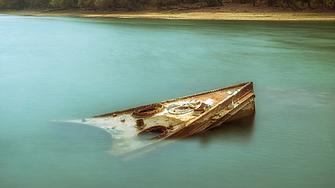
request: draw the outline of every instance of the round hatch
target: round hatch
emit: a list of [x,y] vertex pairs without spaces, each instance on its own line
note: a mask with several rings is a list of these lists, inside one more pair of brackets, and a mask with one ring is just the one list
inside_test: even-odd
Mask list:
[[141,117],[145,116],[149,116],[160,112],[161,110],[162,112],[162,105],[158,103],[156,104],[154,104],[142,107],[137,109],[133,112],[133,116]]

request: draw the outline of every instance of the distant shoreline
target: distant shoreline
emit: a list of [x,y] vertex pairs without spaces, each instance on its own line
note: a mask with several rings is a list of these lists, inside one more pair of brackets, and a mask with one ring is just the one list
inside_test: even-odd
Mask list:
[[109,18],[132,19],[153,19],[176,20],[225,20],[258,21],[335,21],[335,12],[333,11],[311,10],[297,11],[271,8],[264,6],[253,7],[250,5],[244,5],[228,4],[228,6],[216,7],[205,7],[194,10],[189,9],[177,10],[162,10],[158,11],[154,8],[138,11],[124,11],[120,10],[116,11],[104,11],[82,10],[79,9],[75,10],[4,10],[0,10],[0,14],[5,14],[23,16],[52,17],[69,17],[92,18]]

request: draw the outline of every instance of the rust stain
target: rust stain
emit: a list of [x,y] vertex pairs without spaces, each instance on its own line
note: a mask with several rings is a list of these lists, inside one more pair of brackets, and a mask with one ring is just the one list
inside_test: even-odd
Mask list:
[[[252,82],[249,82],[206,92],[178,98],[120,111],[113,112],[101,115],[95,116],[89,119],[85,123],[102,128],[110,132],[115,142],[111,152],[118,155],[138,150],[140,148],[146,148],[162,140],[169,138],[180,139],[218,126],[225,122],[230,121],[250,115],[255,114],[255,96]],[[158,135],[146,140],[138,138],[138,135],[144,135],[144,133],[157,133],[159,129],[161,131]]]

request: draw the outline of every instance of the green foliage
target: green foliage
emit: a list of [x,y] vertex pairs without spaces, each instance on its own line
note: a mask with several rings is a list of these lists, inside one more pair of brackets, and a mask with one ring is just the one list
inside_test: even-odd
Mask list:
[[11,0],[0,0],[0,9],[3,9],[10,8],[11,4]]
[[[95,8],[95,0],[81,0],[83,3],[83,5],[81,6],[86,7]],[[79,0],[78,2],[78,7],[79,5]]]
[[94,5],[98,8],[102,9],[107,8],[111,5],[112,5],[112,0],[95,0]]
[[11,3],[11,5],[10,5],[12,9],[18,9],[16,10],[23,9],[25,5],[25,2],[22,0],[12,0]]
[[335,0],[267,0],[269,6],[281,7],[286,8],[288,7],[294,10],[302,10],[305,8],[305,4],[307,4],[309,8],[318,7],[322,6],[322,4],[325,8],[327,7],[331,8],[335,8]]
[[181,3],[181,0],[156,0],[155,4],[156,4],[158,10],[163,9],[163,7],[165,7],[164,9],[171,9],[171,6],[178,5],[182,4]]
[[52,6],[50,7],[59,8],[73,7],[76,6],[78,4],[78,0],[51,0],[50,5]]
[[335,0],[318,0],[322,2],[322,4],[323,4],[327,7],[334,8],[335,6],[334,7],[335,3]]
[[96,7],[100,9],[108,9],[125,8],[131,10],[145,9],[145,5],[149,4],[149,1],[147,0],[95,0],[94,4],[95,6]]
[[223,0],[205,0],[205,2],[206,2],[208,6],[219,6],[223,4],[222,1]]

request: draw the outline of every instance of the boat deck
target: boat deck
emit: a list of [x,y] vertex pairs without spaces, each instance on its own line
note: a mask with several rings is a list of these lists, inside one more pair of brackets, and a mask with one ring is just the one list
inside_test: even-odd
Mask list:
[[[245,112],[239,114],[242,118],[245,114],[250,113],[254,113],[254,104],[253,100],[254,96],[252,82],[250,82],[210,91],[174,99],[135,108],[109,113],[80,120],[75,120],[71,122],[82,123],[102,128],[111,134],[114,141],[113,146],[110,152],[117,155],[123,154],[152,144],[164,139],[177,136],[181,138],[204,130],[218,125],[227,120],[247,106],[250,110],[246,113]],[[143,140],[142,135],[147,136],[153,136]],[[142,120],[142,125],[137,122]]]

